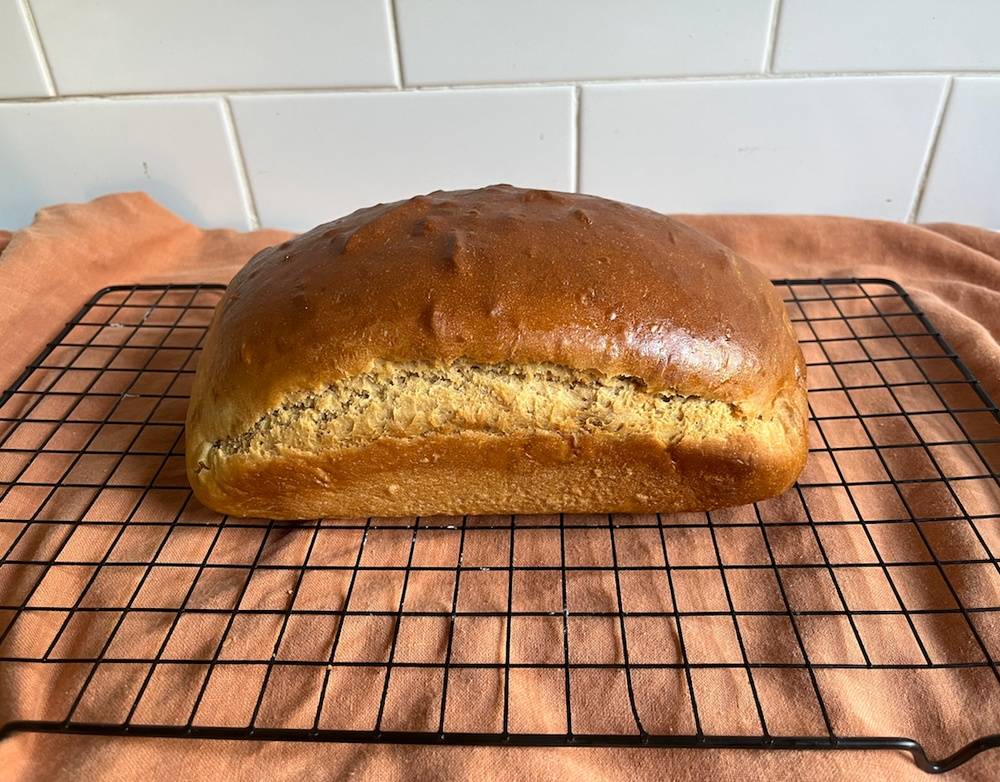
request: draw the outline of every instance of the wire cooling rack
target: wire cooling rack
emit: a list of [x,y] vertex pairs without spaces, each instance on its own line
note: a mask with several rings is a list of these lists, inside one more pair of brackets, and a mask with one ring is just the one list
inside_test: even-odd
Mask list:
[[[194,501],[183,474],[183,418],[197,352],[221,286],[114,287],[98,293],[0,399],[0,685],[0,736],[22,731],[158,736],[506,745],[886,749],[907,750],[924,771],[943,772],[1000,743],[1000,564],[999,416],[979,384],[900,287],[885,280],[778,281],[806,354],[810,376],[810,460],[796,488],[775,500],[704,515],[326,519],[297,523],[220,517]],[[920,719],[927,702],[953,704],[932,719]]]

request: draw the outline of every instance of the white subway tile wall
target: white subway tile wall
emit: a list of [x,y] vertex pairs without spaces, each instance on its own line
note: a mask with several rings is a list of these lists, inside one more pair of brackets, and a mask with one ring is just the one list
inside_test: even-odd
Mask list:
[[963,222],[1000,228],[1000,79],[976,78],[960,78],[955,81],[937,148],[933,158],[918,219],[924,222]]
[[59,93],[68,95],[253,88],[392,86],[395,82],[390,48],[387,7],[383,0],[293,0],[289,2],[232,0],[33,0],[31,4]]
[[621,3],[601,0],[502,0],[495,2],[470,2],[466,0],[396,0],[403,70],[408,83],[419,85],[440,85],[467,83],[624,78],[757,72],[761,71],[769,28],[770,0],[674,0],[625,0]]
[[669,212],[686,212],[693,203],[698,211],[830,213],[899,220],[907,217],[946,81],[940,77],[903,77],[892,79],[814,79],[802,80],[694,82],[635,86],[603,85],[585,87],[582,94],[581,189]]
[[237,96],[231,99],[249,179],[262,223],[303,230],[364,205],[395,200],[431,190],[475,187],[503,181],[564,191],[573,187],[573,89],[568,87],[365,94]]
[[25,8],[19,0],[0,0],[0,97],[29,97],[50,95],[46,84],[44,67],[36,51],[32,38],[30,25]]
[[202,225],[304,229],[364,206],[438,188],[468,187],[497,182],[592,192],[671,212],[719,211],[829,213],[899,220],[947,220],[1000,228],[1000,144],[1000,0],[546,0],[145,0],[0,0],[0,228],[25,226],[38,207],[123,190],[144,189],[168,207]]
[[1000,29],[1000,3],[995,0],[783,0],[781,18],[782,45],[776,51],[775,66],[778,71],[836,71],[1000,70],[1000,45],[997,40]]
[[36,208],[53,203],[88,200],[108,192],[143,190],[181,215],[200,224],[246,229],[250,222],[242,199],[238,177],[238,162],[229,143],[220,99],[193,98],[168,101],[142,99],[0,104],[0,222],[14,227],[29,223]]

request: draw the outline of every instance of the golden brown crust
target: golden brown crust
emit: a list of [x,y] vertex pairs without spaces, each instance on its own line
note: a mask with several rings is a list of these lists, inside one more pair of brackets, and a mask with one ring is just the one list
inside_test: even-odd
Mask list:
[[[328,514],[674,510],[750,501],[787,486],[799,471],[805,455],[804,366],[785,311],[771,285],[756,269],[707,237],[655,212],[588,196],[500,187],[435,194],[362,210],[256,255],[234,279],[206,336],[188,417],[188,468],[195,491],[205,503],[228,512],[300,517]],[[745,432],[727,439],[654,447],[641,437],[583,433],[570,445],[564,431],[484,439],[476,432],[376,441],[364,447],[207,457],[222,442],[238,438],[287,401],[370,371],[377,362],[422,363],[446,368],[462,360],[497,366],[548,364],[610,378],[627,377],[643,390],[726,403],[762,426],[793,409],[785,440]],[[560,449],[569,448],[567,459],[523,458]],[[429,467],[410,458],[426,451],[438,454]],[[400,486],[398,497],[378,493],[389,484]],[[592,472],[606,468],[613,475],[599,482]]]

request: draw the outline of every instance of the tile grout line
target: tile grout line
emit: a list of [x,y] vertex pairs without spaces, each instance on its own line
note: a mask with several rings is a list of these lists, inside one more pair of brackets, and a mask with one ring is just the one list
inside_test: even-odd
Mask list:
[[250,184],[247,166],[231,106],[228,98],[222,97],[221,101],[227,138],[235,161],[243,205],[251,231],[260,229],[260,220],[254,194]]
[[398,15],[396,9],[396,0],[385,0],[390,28],[390,35],[389,39],[391,56],[393,65],[394,78],[397,89],[403,89],[405,85],[400,43],[399,28],[397,19]]
[[573,192],[579,193],[581,184],[581,168],[582,152],[581,147],[582,125],[582,113],[581,109],[582,87],[576,84],[573,94],[573,152],[571,184]]
[[774,62],[777,45],[777,40],[779,29],[782,6],[782,0],[772,0],[771,15],[765,52],[764,71],[765,74],[773,74],[774,70]]
[[946,78],[969,76],[980,78],[1000,78],[1000,70],[981,71],[965,70],[948,71],[912,71],[854,72],[746,73],[629,78],[562,80],[526,82],[491,82],[445,85],[409,85],[402,87],[390,85],[265,88],[203,89],[139,92],[101,93],[24,97],[0,97],[0,104],[60,102],[93,102],[113,100],[215,98],[230,96],[296,96],[326,94],[382,94],[400,92],[406,93],[536,89],[585,86],[615,86],[636,87],[690,83],[736,82],[828,81],[878,78],[888,80],[931,77]]
[[42,67],[43,77],[48,94],[47,98],[58,97],[58,95],[51,67],[29,0],[19,0],[19,4],[24,19],[27,24],[29,36],[34,53],[39,63]]
[[940,138],[942,128],[949,105],[954,83],[954,77],[949,76],[946,81],[932,127],[930,139],[921,166],[920,173],[908,213],[905,219],[906,223],[913,223],[917,220],[922,203],[931,168],[933,164]]

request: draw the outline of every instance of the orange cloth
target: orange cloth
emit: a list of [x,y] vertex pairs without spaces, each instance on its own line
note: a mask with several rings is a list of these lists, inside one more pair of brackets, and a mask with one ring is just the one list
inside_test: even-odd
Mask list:
[[[0,742],[0,779],[266,778],[271,779],[364,776],[387,779],[495,777],[514,780],[559,777],[606,779],[817,779],[923,779],[908,755],[893,753],[629,749],[437,747],[173,740],[17,734]],[[42,210],[32,227],[0,237],[0,331],[5,337],[0,366],[0,383],[6,388],[25,365],[96,290],[108,285],[144,282],[226,282],[256,250],[287,238],[285,231],[202,231],[176,217],[143,194],[126,194]],[[1000,397],[1000,234],[957,225],[915,226],[841,218],[766,216],[686,216],[681,219],[719,239],[763,268],[772,278],[887,277],[903,284],[993,396]],[[935,759],[980,734],[984,724],[1000,732],[998,685],[984,668],[980,675],[960,676],[949,671],[926,676],[915,689],[912,678],[895,672],[848,671],[819,674],[827,703],[842,735],[888,733],[920,738]],[[48,705],[65,699],[67,684],[51,666],[4,666],[0,673],[0,720],[44,715]],[[777,732],[815,732],[815,704],[783,700],[778,692],[769,721]],[[699,700],[707,732],[723,732],[735,726],[711,723],[747,695],[731,685],[709,688]],[[518,704],[538,725],[559,725],[559,705],[547,712],[544,681],[512,689],[512,695],[537,701]],[[993,750],[966,764],[953,778],[996,779],[1000,752]],[[424,713],[419,680],[411,686],[412,708],[397,704],[386,712],[401,727]],[[453,696],[490,729],[495,715],[488,706],[477,712],[475,685]],[[574,727],[579,731],[601,730],[602,701],[597,697]],[[991,614],[983,629],[998,656],[1000,622]],[[257,692],[234,681],[223,697],[239,701]],[[959,643],[958,636],[927,631],[937,644]],[[933,597],[939,585],[917,584],[917,591]],[[987,596],[998,604],[996,584],[986,582]],[[650,721],[671,725],[672,714],[663,712]],[[596,639],[591,650],[595,655],[608,645]],[[366,687],[347,695],[363,701]],[[559,643],[558,631],[544,643]],[[128,642],[141,643],[141,632]],[[807,685],[795,692],[812,694]]]

